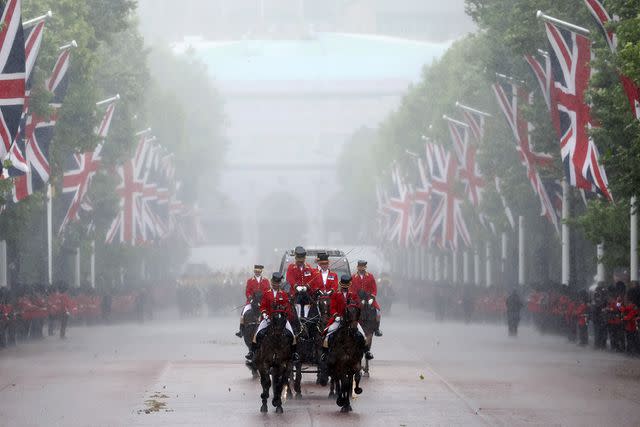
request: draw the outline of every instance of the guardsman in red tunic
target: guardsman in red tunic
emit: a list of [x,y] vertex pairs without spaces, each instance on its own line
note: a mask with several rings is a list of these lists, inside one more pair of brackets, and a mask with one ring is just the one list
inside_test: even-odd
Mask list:
[[306,261],[306,251],[303,247],[299,246],[294,249],[295,262],[290,264],[287,268],[286,276],[286,280],[290,287],[289,291],[292,298],[295,298],[294,303],[298,319],[302,314],[307,318],[310,308],[311,301],[310,297],[311,283],[313,280],[316,272]]
[[271,288],[263,296],[261,301],[260,308],[262,315],[262,320],[258,327],[254,336],[250,351],[244,358],[252,361],[263,337],[266,333],[266,330],[270,323],[270,319],[276,311],[284,312],[287,317],[285,328],[291,335],[292,341],[292,359],[295,361],[299,360],[299,356],[296,351],[296,338],[288,319],[291,315],[291,307],[288,294],[284,291],[280,289],[283,278],[282,274],[278,272],[273,272],[271,282]]
[[254,267],[254,275],[247,280],[245,290],[246,300],[246,304],[241,314],[239,330],[235,335],[241,338],[244,334],[244,314],[251,309],[251,301],[253,300],[254,296],[258,292],[264,296],[270,288],[270,284],[268,279],[263,277],[262,273],[264,266],[257,263]]
[[311,291],[314,296],[319,292],[323,292],[327,293],[330,291],[338,291],[339,280],[338,275],[336,272],[330,270],[328,253],[319,253],[317,262],[319,268],[311,282]]
[[[340,279],[339,289],[331,295],[330,310],[330,317],[323,333],[325,337],[323,341],[322,354],[321,356],[322,360],[326,360],[329,344],[329,338],[339,327],[343,316],[348,306],[352,304],[359,306],[360,297],[351,290],[352,284],[352,278],[347,274],[343,274]],[[358,322],[357,328],[365,343],[365,357],[369,360],[373,359],[373,355],[370,351],[370,343],[366,342],[366,335]]]
[[578,293],[578,302],[574,309],[574,315],[577,323],[577,327],[579,343],[582,346],[586,346],[588,343],[588,331],[589,307],[588,302],[589,298],[587,292],[583,290]]
[[377,286],[376,281],[373,275],[367,271],[367,261],[363,260],[359,260],[357,266],[357,272],[352,277],[353,284],[352,288],[352,292],[362,297],[361,293],[365,293],[369,295],[369,298],[373,299],[372,305],[376,310],[376,329],[373,333],[377,336],[382,336],[382,333],[379,328],[380,325],[381,313],[380,307],[377,301]]
[[637,323],[640,312],[637,306],[632,301],[628,301],[621,309],[623,316],[624,328],[626,336],[626,351],[630,354],[634,355],[638,354],[638,334]]

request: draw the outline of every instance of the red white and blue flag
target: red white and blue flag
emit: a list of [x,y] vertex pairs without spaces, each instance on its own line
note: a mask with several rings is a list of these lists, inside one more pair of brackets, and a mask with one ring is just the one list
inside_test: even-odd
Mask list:
[[7,0],[0,8],[2,15],[0,22],[0,147],[0,158],[4,159],[8,158],[14,141],[17,136],[25,102],[26,72],[24,35],[21,20],[21,0]]
[[115,110],[115,103],[111,103],[107,107],[104,115],[99,127],[95,131],[96,135],[102,140],[94,150],[82,153],[73,153],[67,158],[63,178],[62,193],[59,198],[64,208],[64,215],[58,229],[60,234],[71,221],[77,221],[80,217],[92,179],[100,168],[102,161],[101,152],[111,124]]
[[604,167],[601,166],[597,147],[588,132],[592,125],[591,109],[585,98],[585,93],[588,87],[591,71],[589,63],[591,59],[591,51],[590,40],[580,34],[560,28],[549,22],[545,22],[547,36],[551,46],[550,54],[553,83],[551,93],[551,113],[557,126],[561,147],[561,154],[566,176],[571,185],[587,190],[596,191],[609,200],[612,200]]
[[392,179],[397,189],[397,194],[389,199],[388,205],[391,212],[395,214],[394,219],[389,231],[389,240],[396,241],[399,246],[404,248],[409,247],[413,239],[412,221],[413,201],[413,195],[408,186],[404,183],[404,179],[396,166],[392,173]]
[[[611,27],[611,23],[618,21],[618,17],[614,16],[612,18],[604,7],[601,1],[597,0],[584,0],[584,1],[602,32],[612,52],[617,51],[617,37],[615,31]],[[631,106],[632,111],[636,119],[640,120],[640,86],[635,82],[624,74],[620,74],[620,79]]]
[[531,96],[521,87],[513,83],[496,83],[492,87],[498,103],[513,134],[517,150],[520,156],[521,164],[525,167],[527,175],[534,192],[539,198],[541,206],[541,215],[545,215],[558,231],[558,218],[554,213],[548,194],[539,173],[539,168],[551,166],[553,159],[549,154],[538,153],[533,150],[530,139],[530,133],[532,126],[524,117],[520,105],[522,100],[531,101]]
[[54,127],[57,121],[59,111],[67,91],[69,77],[68,73],[70,57],[70,51],[67,49],[60,54],[56,62],[51,76],[46,82],[46,89],[53,94],[53,99],[49,106],[54,110],[48,117],[40,117],[34,114],[28,114],[24,127],[21,132],[24,137],[26,150],[25,155],[28,166],[27,174],[14,178],[13,201],[18,202],[44,187],[49,180],[50,175],[49,150],[54,134]]

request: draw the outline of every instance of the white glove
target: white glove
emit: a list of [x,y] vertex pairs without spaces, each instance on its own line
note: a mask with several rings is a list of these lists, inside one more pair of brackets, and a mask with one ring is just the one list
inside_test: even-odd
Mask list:
[[361,300],[361,305],[364,305],[365,304],[365,300]]
[[269,317],[267,313],[262,313],[263,318],[264,320],[268,320]]
[[306,288],[304,286],[300,286],[300,285],[296,287],[296,290],[299,292],[301,292],[305,290]]
[[336,322],[340,322],[341,321],[341,317],[339,316],[338,315],[335,319]]
[[375,299],[371,298],[368,300],[368,304],[371,305],[372,305],[372,304],[374,300]]

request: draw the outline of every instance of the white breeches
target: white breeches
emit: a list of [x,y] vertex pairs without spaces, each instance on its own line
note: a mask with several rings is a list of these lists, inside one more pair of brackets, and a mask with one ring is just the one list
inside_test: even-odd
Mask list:
[[[263,318],[258,327],[256,331],[256,335],[262,330],[268,327],[270,323],[270,320],[266,319]],[[296,341],[296,338],[293,330],[288,320],[286,322],[285,328],[290,332],[293,337],[293,342],[295,345]],[[254,334],[253,342],[255,343],[255,336]]]
[[[327,330],[324,341],[323,340],[323,345],[325,348],[328,347],[328,342],[329,336],[333,334],[339,327],[341,322],[333,322],[327,329]],[[366,341],[366,336],[360,324],[358,322],[357,327],[358,331],[360,332],[365,339]]]
[[[302,305],[300,304],[295,304],[295,307],[296,313],[299,319],[301,317]],[[307,318],[311,307],[309,304],[305,304],[307,305],[304,305],[304,317]]]
[[249,303],[247,304],[246,304],[242,311],[241,317],[243,317],[246,313],[248,311],[251,309],[251,304]]

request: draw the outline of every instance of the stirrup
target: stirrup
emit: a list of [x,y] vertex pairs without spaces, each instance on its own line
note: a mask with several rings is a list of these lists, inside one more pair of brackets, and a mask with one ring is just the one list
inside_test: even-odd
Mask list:
[[298,353],[297,352],[293,352],[292,355],[292,359],[295,363],[296,362],[300,361],[300,357]]
[[374,358],[373,354],[369,351],[368,351],[366,352],[365,353],[365,358],[366,360],[370,360],[374,359]]

